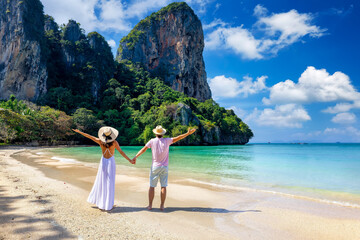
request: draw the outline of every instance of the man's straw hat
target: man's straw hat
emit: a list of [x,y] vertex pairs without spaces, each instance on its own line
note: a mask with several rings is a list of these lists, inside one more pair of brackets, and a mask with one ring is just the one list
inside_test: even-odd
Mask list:
[[164,135],[166,133],[166,129],[165,129],[161,126],[160,125],[158,126],[154,129],[153,130],[154,134],[159,135]]
[[109,143],[115,141],[118,135],[118,130],[117,130],[114,128],[107,126],[103,127],[101,127],[98,132],[98,136],[101,141],[105,143]]

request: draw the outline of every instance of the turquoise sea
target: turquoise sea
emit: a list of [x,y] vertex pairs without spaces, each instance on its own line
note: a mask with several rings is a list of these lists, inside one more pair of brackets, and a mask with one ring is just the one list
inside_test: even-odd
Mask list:
[[[205,146],[176,146],[170,147],[170,159],[169,166],[170,174],[188,181],[216,186],[233,188],[240,187],[250,187],[270,191],[325,198],[336,201],[340,200],[358,205],[360,201],[360,144],[249,144],[247,145]],[[63,160],[75,160],[89,162],[99,162],[101,152],[99,147],[69,147],[49,149],[51,155]],[[146,170],[151,167],[151,149],[140,157],[134,167]],[[131,158],[140,150],[141,146],[125,146],[121,148]],[[130,165],[118,152],[115,157],[117,164]]]

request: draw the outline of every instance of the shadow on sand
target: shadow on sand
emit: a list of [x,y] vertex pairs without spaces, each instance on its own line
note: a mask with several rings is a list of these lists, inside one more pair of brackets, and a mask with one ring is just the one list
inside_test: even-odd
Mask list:
[[[116,206],[110,211],[107,212],[111,214],[116,213],[138,212],[145,211],[158,212],[162,212],[166,213],[182,211],[185,212],[194,212],[215,213],[234,213],[255,212],[262,212],[259,210],[229,210],[221,208],[213,208],[193,207],[168,207],[163,210],[165,211],[162,211],[158,208],[154,208],[151,210],[146,209],[148,208],[142,207],[120,207]],[[97,207],[92,207],[95,208]]]
[[[56,224],[56,222],[53,218],[45,216],[53,211],[52,209],[42,210],[33,215],[29,214],[19,214],[15,212],[19,209],[13,206],[17,204],[17,202],[22,201],[30,208],[39,207],[49,208],[50,201],[46,199],[48,196],[39,197],[35,200],[29,200],[27,195],[5,196],[6,192],[3,186],[0,186],[0,229],[2,229],[11,237],[8,239],[22,239],[27,238],[32,239],[31,234],[36,233],[38,239],[49,239],[78,238],[62,227]],[[40,223],[45,223],[40,225],[44,226],[48,226],[46,230],[38,224]],[[12,229],[11,233],[4,225],[6,225]],[[0,239],[6,239],[1,237],[2,233],[0,233]],[[42,235],[38,233],[42,231]]]

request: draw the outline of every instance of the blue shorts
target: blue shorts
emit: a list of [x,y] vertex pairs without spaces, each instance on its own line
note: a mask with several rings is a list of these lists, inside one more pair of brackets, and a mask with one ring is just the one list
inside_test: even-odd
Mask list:
[[160,178],[161,187],[167,187],[168,177],[168,166],[160,166],[156,167],[152,167],[150,173],[150,186],[152,187],[156,187],[159,179]]

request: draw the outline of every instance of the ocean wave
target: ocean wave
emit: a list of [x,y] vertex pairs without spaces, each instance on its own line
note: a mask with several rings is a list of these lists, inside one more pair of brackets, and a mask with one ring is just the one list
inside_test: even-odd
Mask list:
[[227,185],[208,182],[207,182],[189,178],[184,180],[186,181],[198,184],[209,186],[220,189],[223,189],[237,191],[245,191],[260,192],[278,195],[292,198],[301,199],[329,204],[331,204],[346,207],[356,208],[360,209],[360,205],[358,204],[342,201],[331,200],[305,196],[301,195],[298,195],[287,193],[271,190],[259,189],[247,187],[242,187]]

